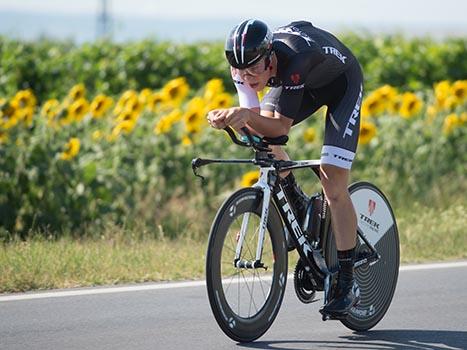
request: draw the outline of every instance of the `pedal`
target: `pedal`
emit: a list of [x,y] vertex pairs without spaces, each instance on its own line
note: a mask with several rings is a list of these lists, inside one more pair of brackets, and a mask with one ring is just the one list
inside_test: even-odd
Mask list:
[[348,314],[349,313],[339,314],[330,314],[323,311],[325,310],[319,310],[319,311],[322,315],[322,319],[323,321],[332,320],[344,320],[347,318]]

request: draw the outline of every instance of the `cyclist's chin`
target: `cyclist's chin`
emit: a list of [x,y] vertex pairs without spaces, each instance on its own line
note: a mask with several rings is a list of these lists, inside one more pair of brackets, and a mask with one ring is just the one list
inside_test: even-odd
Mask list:
[[261,82],[258,82],[254,83],[248,83],[249,86],[254,90],[258,92],[263,90],[266,85],[267,84],[265,84]]

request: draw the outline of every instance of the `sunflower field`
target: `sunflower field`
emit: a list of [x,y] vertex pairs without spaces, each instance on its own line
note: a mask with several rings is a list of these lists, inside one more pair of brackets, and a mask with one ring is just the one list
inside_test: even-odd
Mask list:
[[[178,75],[162,84],[148,81],[145,87],[130,81],[128,87],[115,94],[116,87],[86,80],[78,81],[68,90],[44,91],[38,81],[39,94],[32,88],[2,90],[0,101],[0,240],[6,241],[17,235],[24,238],[34,234],[57,236],[66,233],[76,236],[99,234],[108,224],[131,227],[142,232],[174,238],[181,235],[206,236],[211,219],[223,198],[236,187],[250,185],[256,181],[259,172],[247,166],[212,166],[199,170],[207,179],[204,183],[192,175],[191,160],[196,157],[252,157],[250,152],[232,144],[225,133],[209,128],[205,115],[210,109],[231,107],[237,103],[231,83],[226,84],[224,76],[206,78],[201,84],[200,77]],[[359,145],[352,172],[353,180],[369,180],[379,186],[397,206],[409,208],[412,202],[436,201],[448,204],[450,196],[457,198],[466,191],[467,137],[467,79],[449,79],[429,83],[412,80],[406,84],[370,84],[362,105],[362,118]],[[312,117],[292,129],[286,150],[293,160],[319,158],[323,137],[325,112],[322,108]],[[310,177],[298,175],[305,190],[312,191]],[[457,76],[467,75],[465,70]]]

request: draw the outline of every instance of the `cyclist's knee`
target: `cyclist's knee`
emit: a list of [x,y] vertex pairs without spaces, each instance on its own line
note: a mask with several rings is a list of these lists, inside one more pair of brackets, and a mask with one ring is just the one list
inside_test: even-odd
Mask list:
[[334,203],[339,201],[346,200],[349,195],[347,190],[348,185],[350,170],[326,164],[322,164],[320,168],[321,178],[321,183],[323,187],[325,194],[330,205]]

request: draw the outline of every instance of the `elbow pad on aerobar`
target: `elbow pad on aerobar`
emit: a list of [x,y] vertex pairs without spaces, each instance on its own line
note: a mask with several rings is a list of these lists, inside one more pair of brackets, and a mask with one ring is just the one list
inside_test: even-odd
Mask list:
[[235,76],[233,79],[238,94],[240,107],[249,108],[259,108],[260,106],[258,97],[256,91],[251,88],[244,83],[239,76]]

